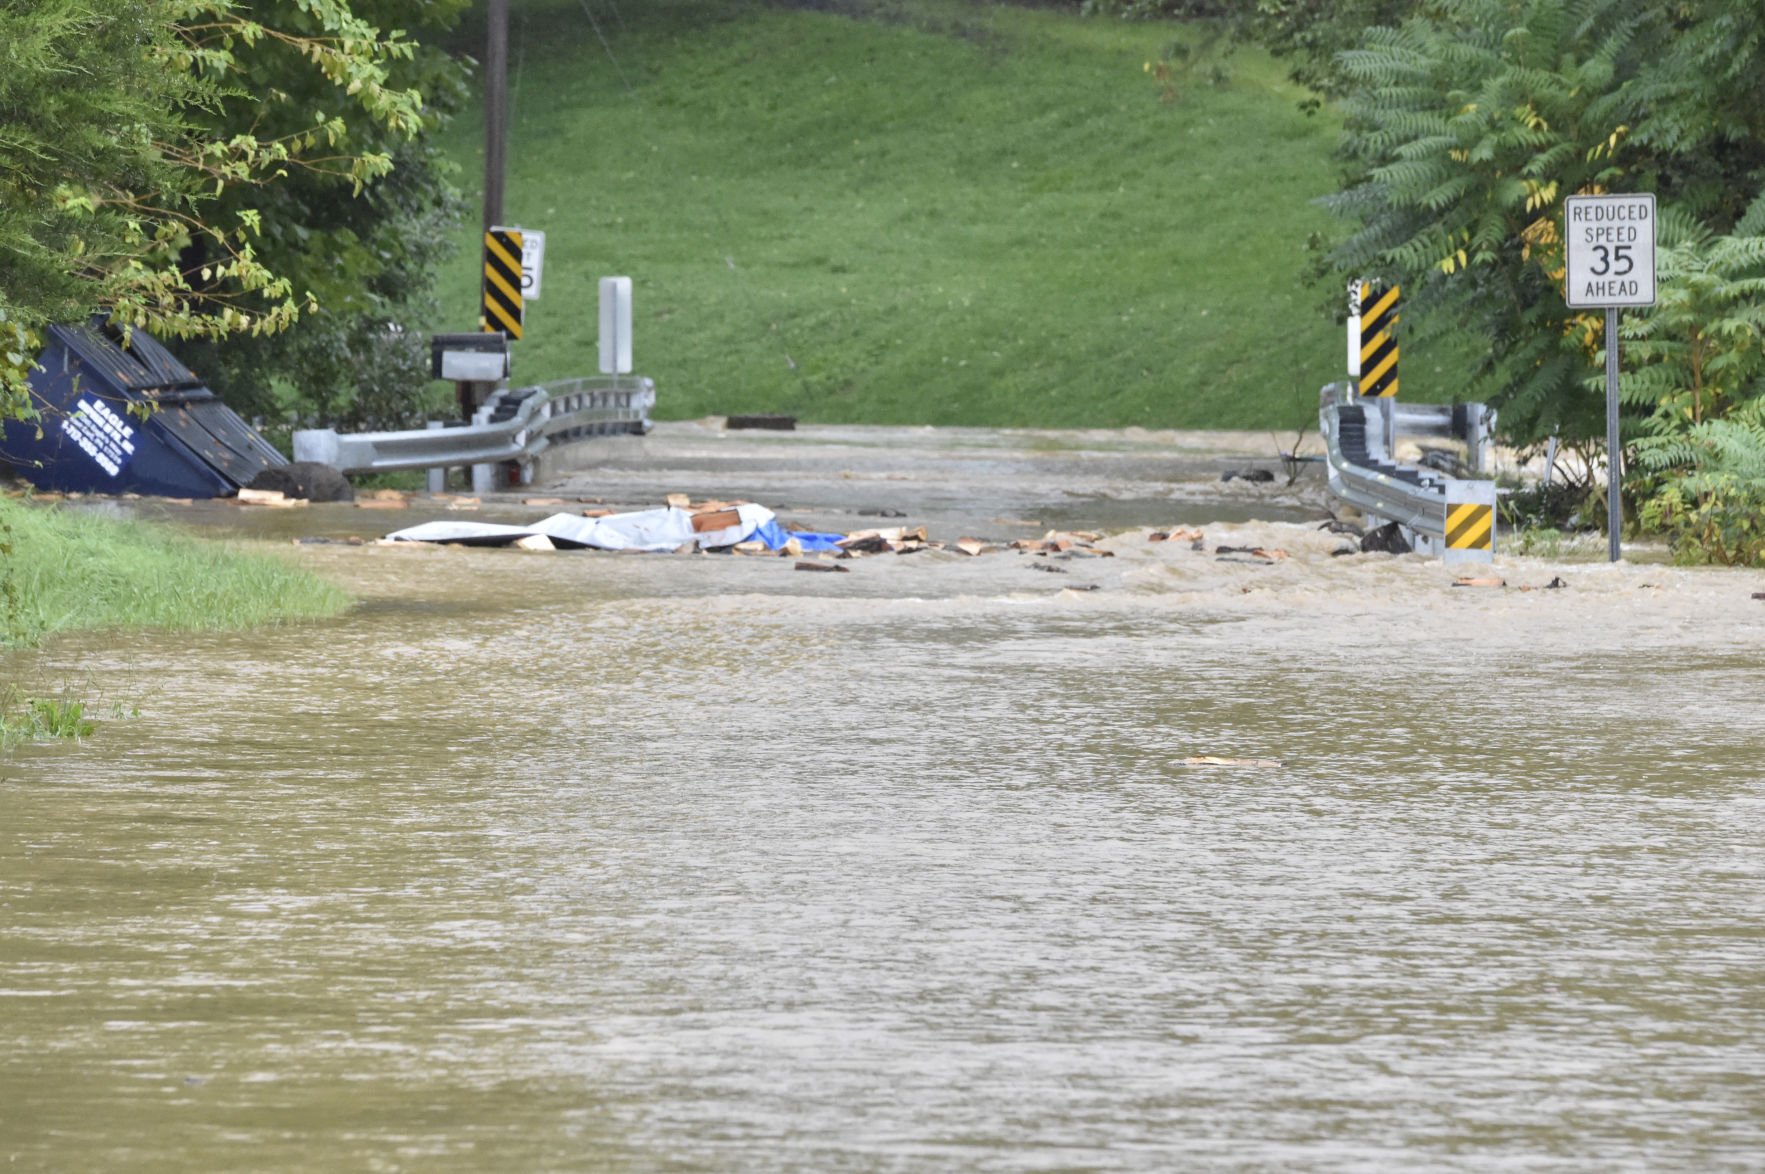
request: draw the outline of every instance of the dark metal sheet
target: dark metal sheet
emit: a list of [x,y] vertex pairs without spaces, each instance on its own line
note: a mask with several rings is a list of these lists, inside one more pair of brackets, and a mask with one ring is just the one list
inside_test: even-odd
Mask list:
[[132,331],[128,351],[145,370],[154,382],[152,386],[159,389],[181,389],[204,388],[203,380],[185,366],[156,339],[144,332]]
[[78,325],[52,325],[51,334],[63,342],[89,372],[109,382],[115,391],[162,395],[168,392],[182,393],[180,398],[205,399],[214,396],[196,375],[185,367],[158,342],[142,331],[131,332],[131,347],[124,349],[110,327],[89,323]]
[[265,441],[230,408],[217,400],[162,404],[150,417],[151,422],[160,425],[175,436],[207,464],[240,486],[248,485],[261,471],[287,463],[285,458]]

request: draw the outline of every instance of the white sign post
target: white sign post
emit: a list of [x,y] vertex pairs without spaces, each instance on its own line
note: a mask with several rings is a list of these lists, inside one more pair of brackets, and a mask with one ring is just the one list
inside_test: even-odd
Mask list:
[[602,373],[615,375],[631,373],[632,367],[632,283],[629,277],[603,277],[600,282],[599,347],[600,369]]
[[1608,475],[1608,550],[1610,562],[1620,559],[1621,505],[1621,451],[1618,404],[1619,366],[1618,312],[1621,307],[1652,306],[1656,299],[1656,205],[1653,193],[1570,196],[1565,201],[1564,225],[1565,261],[1565,302],[1570,309],[1605,308]]

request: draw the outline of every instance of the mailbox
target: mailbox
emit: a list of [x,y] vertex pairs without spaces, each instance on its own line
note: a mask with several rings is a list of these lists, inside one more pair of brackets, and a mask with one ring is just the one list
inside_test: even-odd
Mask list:
[[506,336],[499,332],[477,332],[432,335],[432,373],[434,377],[457,382],[497,382],[510,374],[509,354]]

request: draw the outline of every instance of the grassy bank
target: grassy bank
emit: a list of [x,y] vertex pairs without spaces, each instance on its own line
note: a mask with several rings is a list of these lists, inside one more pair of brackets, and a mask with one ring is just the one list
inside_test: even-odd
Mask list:
[[[1279,63],[1249,51],[1177,71],[1170,91],[1146,68],[1184,28],[949,0],[811,6],[728,0],[657,0],[640,6],[595,0],[514,0],[511,29],[513,109],[505,221],[548,232],[544,282],[515,361],[522,382],[589,373],[596,369],[597,279],[618,272],[635,279],[637,369],[658,379],[661,416],[780,411],[817,421],[1057,426],[1290,427],[1314,418],[1316,389],[1342,366],[1341,330],[1320,309],[1334,294],[1303,283],[1310,239],[1334,227],[1310,200],[1333,189],[1334,115],[1303,113]],[[477,297],[476,217],[443,288],[457,330]],[[481,173],[481,121],[468,115],[453,126],[448,147],[475,202]],[[1405,394],[1427,396],[1430,370],[1409,361]]]
[[0,537],[11,549],[0,561],[0,619],[6,646],[30,646],[55,633],[80,629],[147,628],[182,630],[230,629],[338,614],[349,602],[342,589],[272,556],[247,552],[190,537],[165,527],[110,520],[62,508],[0,498]]

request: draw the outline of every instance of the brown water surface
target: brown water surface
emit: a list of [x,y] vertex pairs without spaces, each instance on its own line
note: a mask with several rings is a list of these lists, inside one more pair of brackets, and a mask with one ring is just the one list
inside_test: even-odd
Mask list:
[[[800,574],[789,559],[319,546],[294,554],[362,599],[336,622],[244,634],[65,638],[30,660],[30,672],[142,708],[81,745],[26,746],[0,760],[0,1153],[14,1169],[1172,1170],[1754,1170],[1765,1153],[1765,666],[1765,575],[1502,560],[1507,590],[1455,588],[1438,562],[1330,554],[1340,539],[1294,521],[1210,526],[1206,550],[1119,533],[1110,559],[933,553],[854,560],[850,574]],[[955,496],[950,527],[1033,510],[1039,491],[1016,482]],[[790,490],[805,512],[851,521],[861,498],[803,476]],[[1217,544],[1278,545],[1292,557],[1272,566],[1217,561]],[[834,486],[889,484],[849,448]],[[1193,754],[1279,759],[1281,768],[1187,767]],[[705,475],[687,459],[657,485]]]

